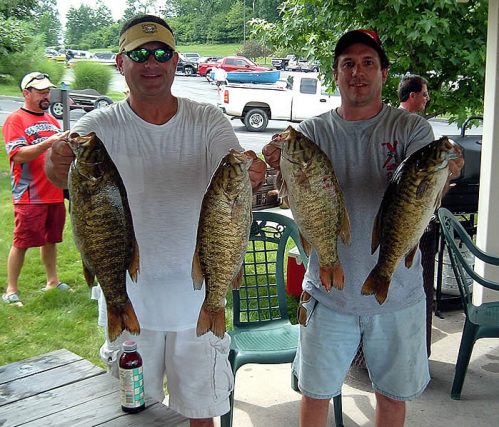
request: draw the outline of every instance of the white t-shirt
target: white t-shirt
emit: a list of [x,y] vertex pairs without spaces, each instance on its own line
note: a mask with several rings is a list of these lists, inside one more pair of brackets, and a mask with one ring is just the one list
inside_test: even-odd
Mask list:
[[176,331],[194,327],[206,290],[194,290],[191,277],[192,260],[195,247],[197,227],[202,199],[211,177],[223,156],[232,148],[242,150],[230,123],[216,107],[178,97],[178,110],[175,116],[163,125],[154,125],[146,122],[135,114],[126,101],[115,103],[104,109],[95,110],[82,117],[71,131],[84,135],[93,131],[102,140],[119,171],[126,188],[140,254],[140,271],[137,283],[133,283],[127,275],[127,290],[142,328],[153,330]]
[[227,72],[222,68],[215,68],[214,73],[214,77],[215,81],[219,82],[223,82],[226,81],[227,77]]
[[418,115],[384,105],[382,111],[372,119],[357,121],[345,121],[333,110],[300,123],[298,129],[320,146],[331,160],[338,180],[343,192],[351,226],[351,245],[345,245],[338,238],[338,255],[344,271],[345,279],[344,289],[339,291],[333,288],[328,294],[320,283],[318,258],[314,250],[311,256],[303,287],[318,300],[331,308],[343,313],[362,315],[371,315],[398,310],[416,303],[425,298],[422,275],[421,257],[419,249],[410,270],[406,268],[403,261],[399,265],[393,277],[389,290],[387,300],[380,306],[373,296],[360,295],[362,286],[378,259],[378,250],[371,256],[371,240],[373,224],[386,188],[393,173],[402,160],[434,139],[432,128],[426,120]]

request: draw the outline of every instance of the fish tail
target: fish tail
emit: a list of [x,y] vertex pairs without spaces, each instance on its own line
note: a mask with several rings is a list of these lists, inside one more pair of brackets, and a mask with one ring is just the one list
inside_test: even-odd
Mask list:
[[387,297],[390,281],[382,276],[380,276],[375,267],[371,272],[368,277],[365,281],[361,290],[362,295],[374,295],[377,301],[380,305],[383,304]]
[[320,266],[320,274],[321,282],[328,292],[331,290],[331,287],[334,287],[341,291],[344,287],[344,274],[343,269],[340,263],[335,264],[337,265],[324,267]]
[[128,299],[125,303],[117,306],[113,306],[108,304],[107,308],[108,322],[108,330],[109,340],[114,341],[124,330],[128,330],[132,334],[140,334],[140,326],[131,302]]
[[198,318],[196,333],[198,337],[210,331],[219,338],[223,339],[225,332],[225,311],[221,310],[217,312],[211,311],[206,308],[204,302]]

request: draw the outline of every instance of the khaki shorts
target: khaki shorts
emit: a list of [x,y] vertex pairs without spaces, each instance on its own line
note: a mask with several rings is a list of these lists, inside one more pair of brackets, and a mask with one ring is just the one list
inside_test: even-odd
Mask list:
[[[230,337],[227,333],[222,340],[210,332],[200,337],[196,336],[195,328],[181,331],[154,331],[142,329],[139,336],[131,335],[125,332],[114,342],[105,341],[100,350],[100,355],[111,373],[118,378],[118,360],[121,353],[121,344],[129,338],[137,342],[137,349],[143,360],[144,383],[145,393],[160,402],[165,400],[165,382],[168,393],[168,407],[188,418],[210,418],[220,416],[230,411],[229,397],[234,385],[234,379],[228,358],[230,347]],[[93,291],[93,298],[99,300],[100,311],[99,324],[103,323],[105,315],[102,311],[105,306],[100,290],[97,286]]]

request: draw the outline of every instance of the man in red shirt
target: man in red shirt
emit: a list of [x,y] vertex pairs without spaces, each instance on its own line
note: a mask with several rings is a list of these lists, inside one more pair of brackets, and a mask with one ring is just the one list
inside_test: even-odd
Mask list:
[[40,247],[41,258],[46,271],[47,279],[45,290],[56,288],[63,290],[69,289],[68,285],[59,281],[56,266],[56,243],[61,242],[65,220],[64,191],[56,187],[48,180],[44,172],[45,154],[55,141],[66,138],[67,133],[62,133],[58,121],[46,112],[50,103],[49,98],[50,88],[54,86],[46,74],[35,72],[26,75],[20,82],[25,104],[6,118],[2,131],[10,164],[11,184],[14,208],[15,225],[12,246],[9,253],[7,267],[7,287],[1,299],[6,303],[20,303],[18,284],[18,279],[24,262],[26,250],[31,247]]

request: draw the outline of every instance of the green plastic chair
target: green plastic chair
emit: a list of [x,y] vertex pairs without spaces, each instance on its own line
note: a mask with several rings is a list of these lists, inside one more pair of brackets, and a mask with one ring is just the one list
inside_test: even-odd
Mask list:
[[465,377],[475,342],[481,338],[499,338],[499,302],[486,302],[479,306],[472,305],[472,291],[471,286],[474,281],[487,288],[499,291],[499,283],[486,279],[476,273],[457,245],[462,244],[477,259],[494,266],[499,266],[499,257],[489,255],[480,249],[474,244],[469,235],[454,215],[447,208],[440,208],[438,212],[439,220],[455,277],[459,288],[465,315],[465,322],[456,365],[454,379],[451,392],[451,398],[456,400],[460,399]]
[[[243,282],[240,289],[232,291],[233,303],[233,330],[229,332],[231,336],[231,346],[229,359],[235,379],[237,370],[247,363],[270,364],[291,363],[295,356],[299,339],[299,325],[290,323],[286,299],[285,278],[285,262],[287,251],[293,247],[290,241],[298,248],[303,264],[307,265],[308,259],[302,247],[295,222],[285,215],[266,211],[254,211],[249,243],[244,264]],[[231,427],[233,419],[234,391],[230,394],[230,411],[221,417],[221,427]]]

